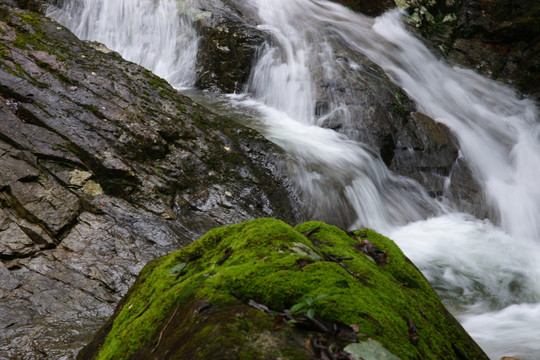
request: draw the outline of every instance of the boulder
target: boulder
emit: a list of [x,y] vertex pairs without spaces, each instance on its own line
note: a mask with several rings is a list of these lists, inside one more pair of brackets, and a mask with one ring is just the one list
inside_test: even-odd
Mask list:
[[244,359],[467,359],[488,359],[483,352],[445,308],[424,277],[392,241],[368,229],[350,232],[319,222],[309,222],[293,227],[275,219],[259,219],[212,230],[191,245],[149,263],[141,272],[137,280],[115,310],[115,314],[79,354],[77,359]]
[[196,67],[197,79],[195,84],[199,89],[220,90],[228,93],[241,92],[250,75],[253,61],[260,46],[267,37],[261,30],[257,29],[255,21],[256,15],[252,10],[235,2],[234,0],[228,1],[201,1],[196,11],[195,20],[200,37]]
[[447,196],[454,199],[454,194],[449,192],[445,183],[449,180],[468,185],[459,190],[459,201],[456,206],[461,210],[471,210],[476,213],[483,213],[483,193],[463,159],[458,160],[459,150],[459,142],[447,127],[424,114],[417,112],[415,105],[399,87],[392,82],[380,67],[361,54],[350,50],[336,42],[331,77],[319,67],[313,69],[317,99],[315,113],[319,126],[330,128],[364,144],[382,159],[389,169],[397,174],[411,178],[420,183],[432,197]]
[[110,315],[142,267],[149,261],[185,245],[215,227],[266,215],[296,222],[300,216],[297,196],[280,173],[282,151],[253,131],[209,111],[173,89],[167,82],[139,66],[126,61],[100,44],[81,41],[62,26],[35,13],[21,10],[2,1],[0,8],[0,306],[0,357],[23,359],[70,359]]

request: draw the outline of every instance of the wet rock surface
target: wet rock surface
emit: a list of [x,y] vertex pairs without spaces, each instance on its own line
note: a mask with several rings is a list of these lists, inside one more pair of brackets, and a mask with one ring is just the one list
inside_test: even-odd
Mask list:
[[395,7],[394,0],[333,0],[333,1],[341,4],[355,11],[371,16],[378,16],[391,8]]
[[449,62],[473,69],[487,77],[512,85],[524,94],[538,99],[540,95],[540,4],[533,0],[496,0],[474,1],[461,0],[441,2],[429,1],[409,2],[396,0],[397,6],[406,7],[411,16],[409,20],[433,46],[434,50],[446,58]]
[[455,194],[449,191],[445,183],[448,179],[468,186],[460,188],[458,207],[463,210],[473,209],[478,213],[482,212],[483,197],[480,186],[475,182],[469,169],[465,164],[461,164],[457,172],[459,153],[459,142],[447,127],[424,114],[417,112],[415,105],[399,87],[392,83],[381,68],[359,53],[339,47],[334,56],[333,72],[329,75],[323,71],[314,71],[317,88],[317,105],[315,111],[319,125],[336,130],[352,139],[360,141],[365,144],[380,157],[393,172],[417,180],[432,197],[448,196],[455,199]]
[[540,3],[533,0],[491,0],[478,2],[463,2],[454,31],[455,40],[449,44],[446,54],[449,59],[465,66],[473,68],[479,72],[496,80],[508,83],[516,87],[524,94],[540,98]]
[[196,22],[200,37],[196,68],[197,76],[196,86],[201,89],[220,90],[228,93],[241,92],[248,79],[251,72],[251,67],[259,47],[266,39],[266,35],[256,27],[256,23],[252,20],[256,18],[255,12],[247,7],[241,2],[231,1],[202,1],[198,9],[199,13]]
[[94,43],[80,41],[63,27],[48,19],[13,7],[8,0],[0,3],[0,306],[0,359],[69,359],[87,342],[91,334],[105,321],[140,270],[148,261],[189,243],[212,227],[264,216],[272,216],[292,221],[297,213],[295,195],[280,175],[279,162],[281,151],[253,131],[208,111],[172,89],[164,80]]

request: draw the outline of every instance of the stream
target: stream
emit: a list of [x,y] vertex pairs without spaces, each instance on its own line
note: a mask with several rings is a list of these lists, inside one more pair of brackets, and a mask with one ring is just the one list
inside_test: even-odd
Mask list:
[[[288,168],[303,197],[313,210],[312,218],[334,223],[347,216],[349,228],[370,227],[393,239],[421,270],[458,320],[492,359],[509,356],[540,360],[540,186],[540,116],[533,100],[517,98],[514,90],[465,69],[450,66],[436,58],[403,24],[401,12],[393,10],[376,18],[356,14],[342,6],[322,0],[229,0],[259,16],[258,27],[273,39],[261,46],[249,80],[242,93],[199,95],[216,97],[227,112],[249,117],[247,124],[284,149],[294,160]],[[338,65],[353,73],[359,65],[335,57],[336,44],[363,55],[378,65],[416,104],[418,110],[450,128],[460,142],[460,155],[467,161],[492,210],[489,218],[479,219],[470,214],[459,212],[448,199],[430,197],[420,184],[390,171],[372,148],[348,135],[321,126],[325,119],[314,114],[317,98],[314,68],[325,78],[335,77]],[[145,66],[183,91],[193,88],[199,36],[196,27],[198,1],[152,0],[64,0],[48,10],[48,15],[69,28],[80,38],[102,42],[128,59]],[[328,114],[338,113],[348,121],[360,121],[335,92]]]

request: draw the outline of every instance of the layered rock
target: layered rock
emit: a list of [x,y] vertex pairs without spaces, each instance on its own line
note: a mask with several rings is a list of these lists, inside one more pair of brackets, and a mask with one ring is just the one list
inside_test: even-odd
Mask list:
[[423,276],[392,241],[370,230],[347,232],[320,222],[308,222],[293,228],[283,222],[271,219],[260,219],[213,230],[191,245],[148,264],[115,311],[114,315],[90,343],[79,354],[78,359],[236,359],[240,358],[265,359],[488,359],[482,351],[444,307]]
[[98,44],[80,41],[62,26],[41,16],[11,7],[7,2],[0,4],[0,195],[0,319],[2,357],[27,359],[70,358],[110,314],[141,268],[150,260],[188,243],[213,227],[263,216],[274,216],[291,221],[297,215],[295,195],[280,174],[280,150],[253,131],[208,111],[172,89],[165,81]]

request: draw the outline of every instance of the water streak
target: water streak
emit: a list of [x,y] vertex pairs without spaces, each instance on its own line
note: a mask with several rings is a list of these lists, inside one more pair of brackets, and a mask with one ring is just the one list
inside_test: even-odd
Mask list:
[[187,3],[181,1],[179,6],[175,0],[141,0],[137,1],[129,0],[84,0],[64,1],[60,0],[58,6],[48,8],[47,15],[67,27],[81,39],[97,41],[118,52],[126,59],[142,65],[178,88],[191,87],[196,79],[194,70],[197,50],[198,36],[195,30],[192,18],[187,11]]

